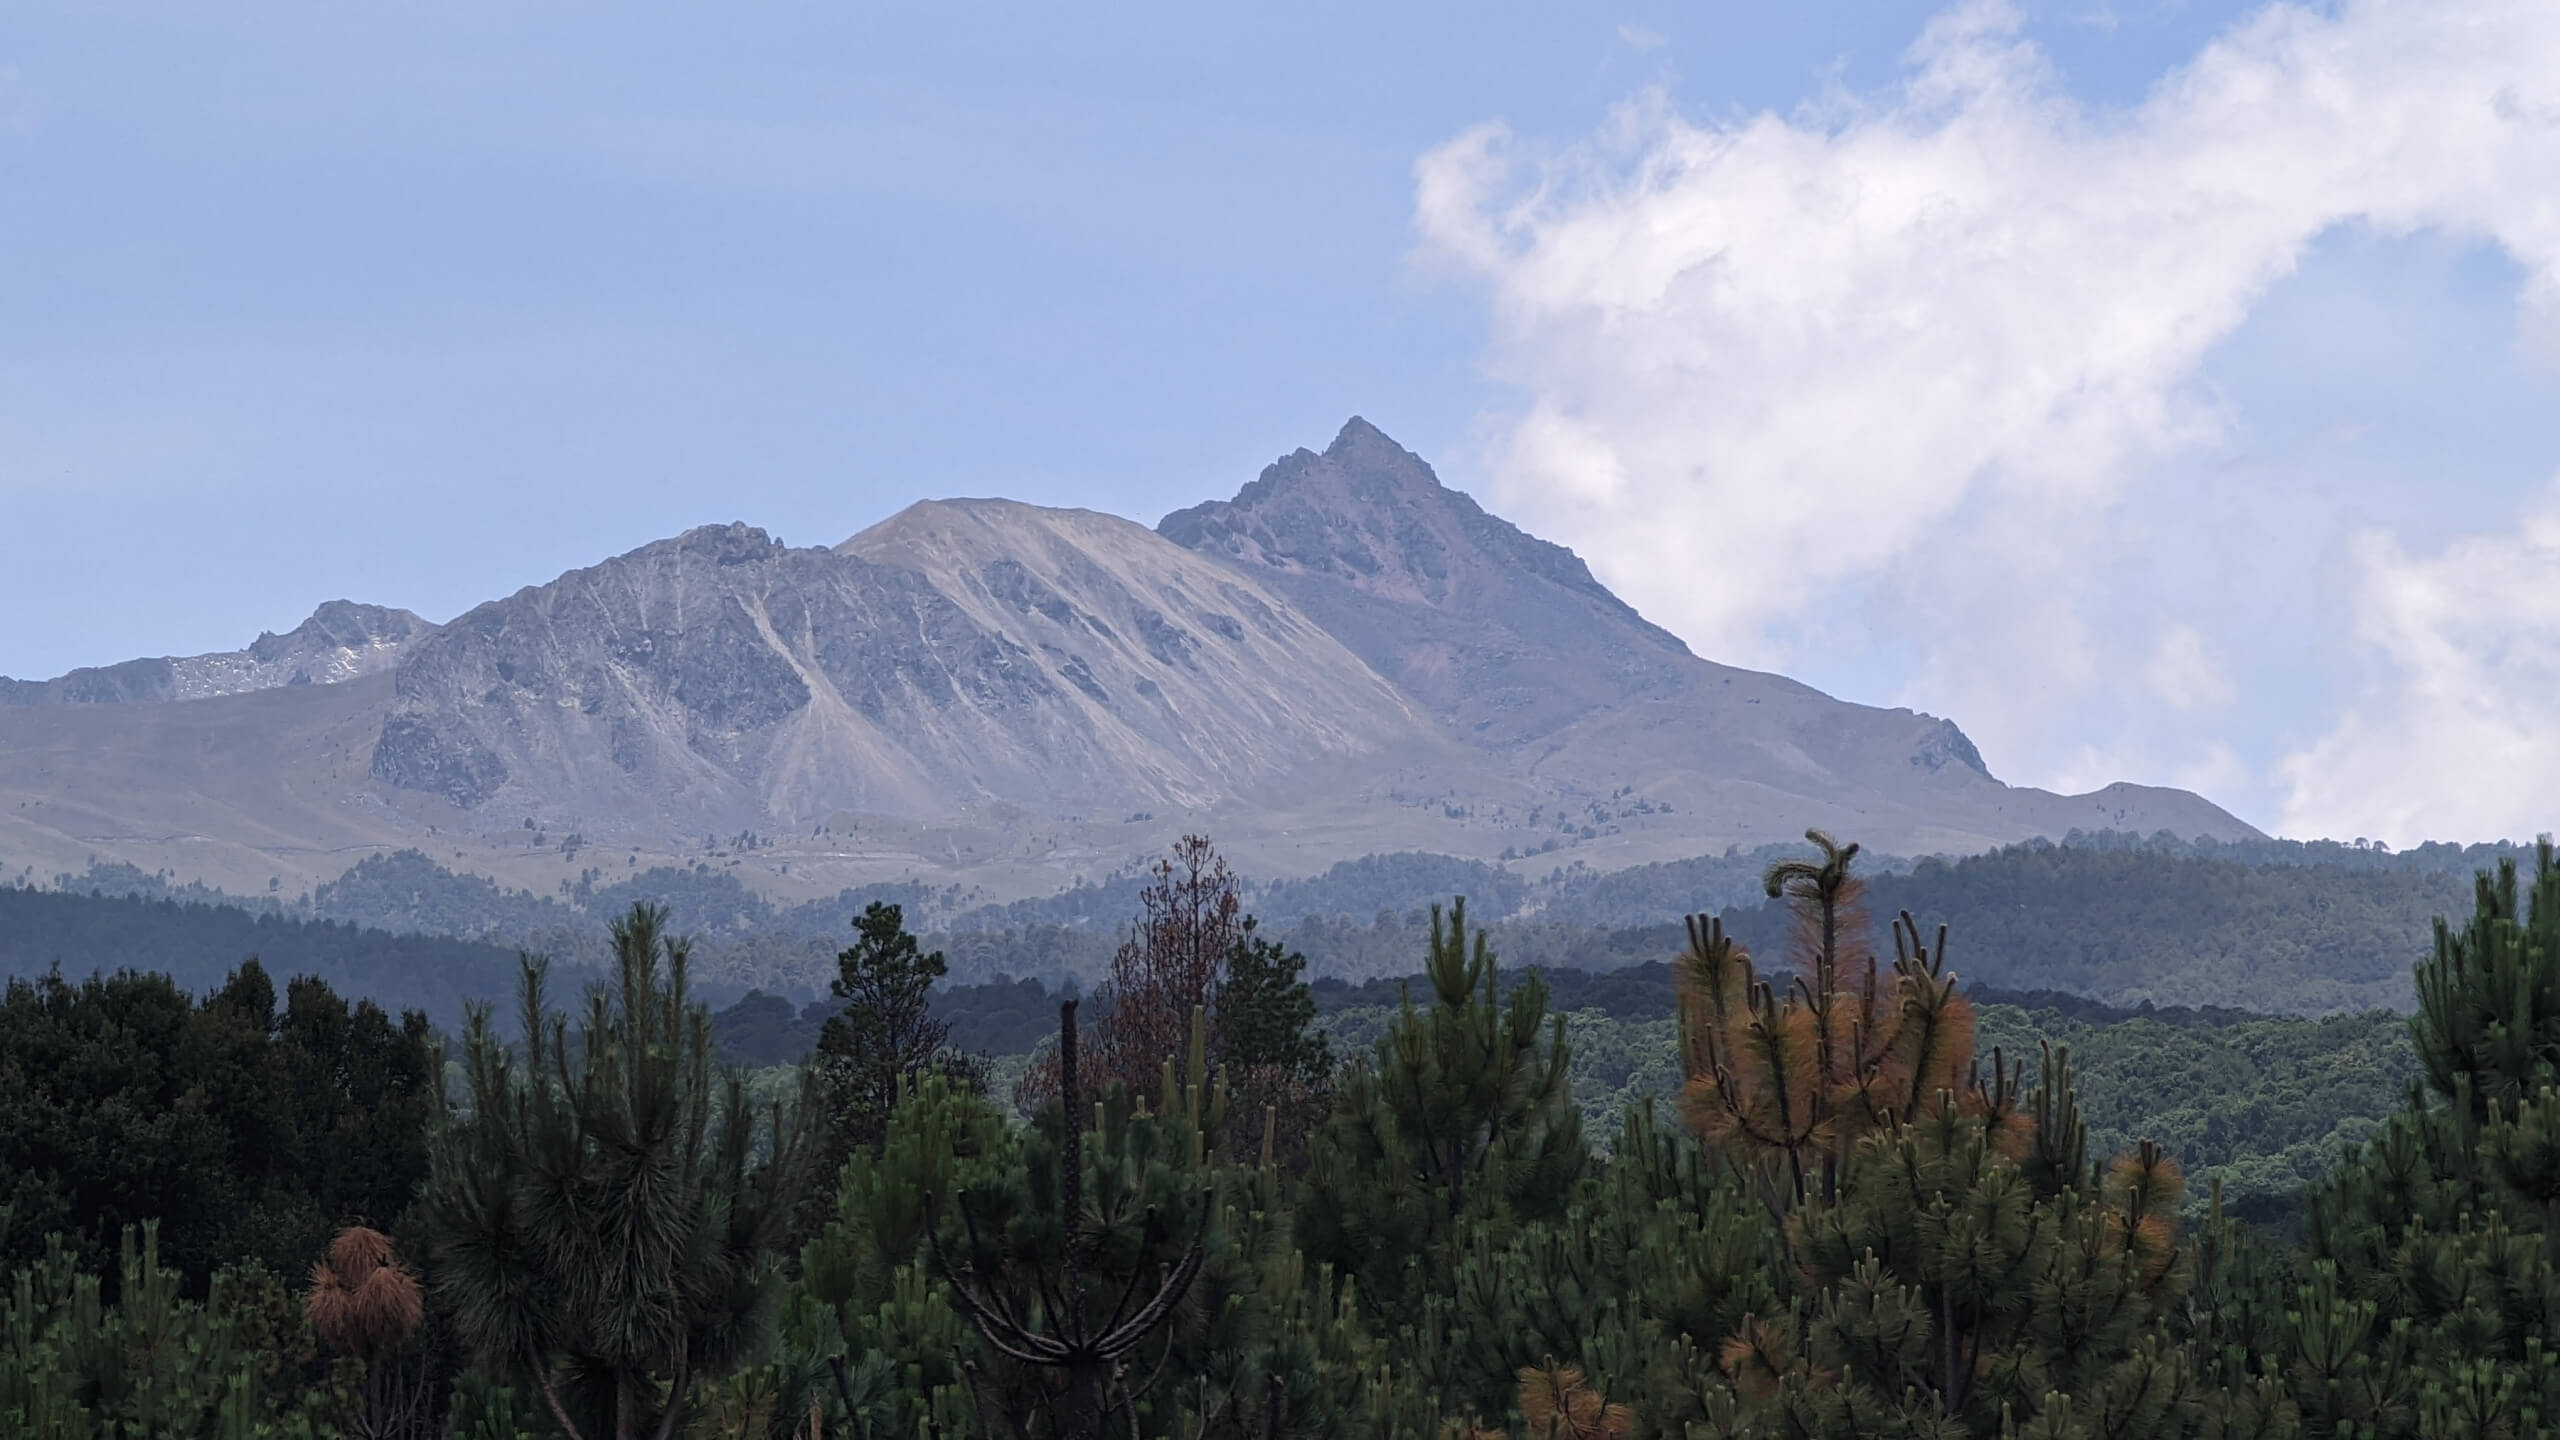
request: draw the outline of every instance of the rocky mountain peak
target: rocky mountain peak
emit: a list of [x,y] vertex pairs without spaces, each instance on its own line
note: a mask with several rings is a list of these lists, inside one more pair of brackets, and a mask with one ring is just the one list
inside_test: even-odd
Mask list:
[[395,609],[334,600],[294,629],[224,655],[140,661],[43,682],[0,682],[0,787],[48,804],[0,809],[0,861],[14,833],[28,854],[199,864],[208,839],[261,879],[321,856],[432,842],[506,873],[562,877],[576,857],[543,849],[547,832],[664,856],[743,848],[787,887],[936,875],[1065,881],[1204,824],[1263,874],[1300,873],[1365,853],[1407,850],[1516,861],[1574,850],[1574,863],[1631,864],[1834,828],[1900,854],[1967,848],[2081,827],[2245,836],[2247,827],[2190,794],[2122,787],[2070,797],[2000,784],[1951,721],[1842,702],[1788,679],[1704,661],[1607,592],[1578,558],[1495,517],[1374,426],[1353,418],[1323,450],[1286,454],[1234,495],[1145,524],[992,498],[919,502],[832,548],[791,547],[746,523],[698,527],[485,603],[442,627]]
[[143,704],[205,699],[289,686],[339,683],[393,668],[421,640],[439,628],[408,610],[338,600],[325,603],[300,625],[286,633],[263,632],[244,649],[189,656],[145,658],[74,670],[48,681],[22,681],[0,677],[0,705],[50,705]]
[[761,528],[740,522],[704,525],[684,531],[670,542],[671,548],[687,557],[707,560],[718,566],[746,564],[772,559],[786,548]]
[[1181,545],[1255,568],[1329,578],[1380,599],[1450,611],[1480,612],[1485,604],[1538,604],[1535,594],[1575,596],[1575,608],[1595,606],[1648,643],[1685,656],[1684,643],[1644,619],[1597,581],[1585,563],[1568,548],[1536,538],[1484,510],[1471,496],[1443,485],[1429,464],[1356,415],[1321,455],[1301,448],[1273,463],[1229,501],[1212,501],[1172,513],[1159,523],[1159,533]]
[[339,599],[322,603],[301,625],[283,635],[263,631],[244,652],[254,660],[272,663],[304,651],[345,650],[350,651],[403,646],[436,629],[432,623],[407,610]]

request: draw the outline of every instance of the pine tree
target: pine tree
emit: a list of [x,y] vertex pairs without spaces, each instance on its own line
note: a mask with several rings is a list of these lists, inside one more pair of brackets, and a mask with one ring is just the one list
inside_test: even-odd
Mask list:
[[942,953],[926,951],[906,927],[901,906],[874,901],[853,921],[857,942],[838,954],[838,973],[829,990],[843,1008],[825,1019],[816,1046],[815,1067],[825,1122],[812,1137],[809,1183],[785,1236],[785,1253],[792,1254],[826,1224],[835,1198],[835,1180],[850,1154],[879,1146],[899,1095],[930,1071],[939,1071],[954,1085],[974,1089],[984,1084],[983,1063],[951,1052],[948,1023],[932,1012],[931,987],[948,972]]
[[1419,1316],[1422,1294],[1438,1281],[1431,1263],[1454,1252],[1458,1232],[1560,1214],[1588,1158],[1567,1083],[1569,1056],[1561,1017],[1547,1018],[1545,984],[1533,972],[1501,1003],[1496,960],[1484,931],[1468,931],[1463,898],[1446,913],[1433,906],[1426,969],[1432,1003],[1417,1008],[1408,994],[1402,1013],[1368,1059],[1345,1074],[1311,1159],[1306,1190],[1297,1207],[1298,1236],[1308,1255],[1353,1278],[1378,1312],[1405,1324]]
[[415,1277],[395,1257],[389,1237],[367,1227],[348,1227],[334,1239],[325,1255],[312,1268],[304,1309],[313,1330],[321,1341],[362,1368],[363,1377],[357,1395],[340,1418],[342,1432],[352,1440],[387,1440],[431,1434],[430,1374],[422,1356],[401,1354],[424,1321],[423,1297]]
[[1147,1388],[1131,1383],[1143,1347],[1161,1347],[1160,1374],[1182,1336],[1172,1323],[1219,1240],[1214,1180],[1206,1171],[1224,1101],[1205,1084],[1203,1024],[1195,1011],[1189,1084],[1177,1083],[1167,1059],[1163,1116],[1150,1116],[1116,1084],[1095,1104],[1088,1133],[1073,999],[1062,1004],[1058,1060],[1060,1095],[1027,1145],[1021,1173],[992,1175],[947,1197],[958,1235],[929,1220],[924,1234],[953,1301],[1002,1365],[983,1385],[1020,1433],[1064,1440],[1098,1440],[1114,1421],[1140,1433]]
[[683,1422],[693,1390],[751,1358],[772,1315],[780,1234],[802,1185],[815,1094],[805,1085],[797,1107],[775,1107],[760,1130],[740,1076],[714,1071],[707,1010],[688,1001],[688,944],[665,935],[663,910],[640,905],[613,924],[614,983],[594,989],[574,1044],[566,1016],[548,1008],[543,964],[528,958],[523,968],[521,1066],[493,1031],[487,1006],[474,1008],[465,1035],[468,1108],[447,1111],[431,1136],[431,1174],[421,1196],[437,1291],[482,1365],[525,1381],[569,1440],[667,1440]]
[[2560,1225],[2560,964],[2560,866],[2547,839],[2539,845],[2529,890],[2510,859],[2476,881],[2474,912],[2459,931],[2439,920],[2431,953],[2416,968],[2419,1012],[2411,1024],[2424,1078],[2406,1110],[2371,1135],[2310,1191],[2306,1213],[2309,1265],[2298,1287],[2285,1378],[2307,1429],[2359,1423],[2379,1434],[2526,1434],[2560,1418],[2560,1365],[2554,1365],[2552,1315],[2560,1303]]
[[930,988],[948,972],[941,952],[926,952],[906,927],[900,906],[874,901],[853,921],[858,940],[838,955],[838,974],[829,991],[844,1007],[826,1019],[817,1044],[817,1063],[830,1119],[838,1136],[851,1147],[877,1144],[900,1091],[946,1054],[950,1026],[931,1011]]
[[1255,920],[1249,914],[1242,922],[1216,997],[1211,1054],[1230,1077],[1238,1112],[1249,1119],[1268,1117],[1269,1127],[1256,1134],[1236,1125],[1230,1147],[1240,1159],[1248,1146],[1267,1146],[1279,1163],[1293,1172],[1302,1169],[1309,1136],[1330,1102],[1335,1062],[1326,1036],[1316,1025],[1315,999],[1303,977],[1305,956],[1259,933]]
[[975,1340],[942,1281],[930,1273],[926,1235],[936,1201],[1012,1169],[1020,1148],[1004,1119],[980,1094],[930,1072],[904,1092],[889,1117],[881,1146],[853,1154],[844,1168],[825,1230],[803,1250],[801,1296],[807,1304],[784,1319],[788,1348],[818,1360],[825,1369],[829,1421],[860,1437],[974,1434],[968,1364]]
[[206,1301],[184,1298],[181,1275],[162,1264],[155,1223],[122,1232],[116,1299],[109,1303],[98,1274],[83,1270],[57,1235],[37,1264],[19,1269],[0,1297],[0,1434],[71,1440],[115,1440],[143,1436],[211,1440],[319,1440],[325,1396],[307,1391],[296,1404],[273,1388],[283,1338],[260,1320],[264,1273],[226,1270],[214,1277]]
[[[1956,1090],[1974,1060],[1971,1008],[1946,965],[1946,928],[1929,944],[1907,911],[1895,923],[1896,957],[1889,976],[1881,975],[1856,904],[1860,887],[1850,868],[1858,846],[1838,846],[1819,830],[1807,832],[1825,856],[1821,862],[1783,862],[1769,871],[1768,892],[1788,898],[1796,923],[1800,969],[1780,988],[1758,974],[1746,949],[1710,915],[1689,918],[1690,945],[1677,962],[1684,1113],[1693,1129],[1743,1166],[1758,1170],[1770,1208],[1782,1214],[1809,1197],[1836,1198],[1845,1159],[1862,1136],[1915,1120],[1936,1093]],[[1997,1107],[1998,1091],[1977,1086],[1972,1093],[1983,1108]]]
[[1115,1082],[1140,1095],[1154,1085],[1160,1065],[1183,1054],[1195,1010],[1217,1014],[1229,964],[1245,931],[1236,877],[1206,837],[1186,834],[1157,866],[1153,882],[1141,891],[1139,920],[1115,954],[1100,1000],[1106,1008],[1086,1060],[1094,1095]]

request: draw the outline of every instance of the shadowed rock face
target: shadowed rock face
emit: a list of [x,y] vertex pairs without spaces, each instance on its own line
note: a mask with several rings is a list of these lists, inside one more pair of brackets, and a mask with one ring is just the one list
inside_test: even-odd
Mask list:
[[473,809],[510,794],[545,812],[629,813],[671,803],[687,815],[725,822],[743,814],[795,821],[844,809],[925,819],[988,800],[1061,813],[1089,806],[1197,805],[1255,788],[1316,757],[1433,741],[1426,720],[1339,644],[1254,585],[1114,517],[975,500],[918,505],[834,550],[786,548],[744,524],[698,529],[469,612],[417,651],[398,673],[398,703],[373,754],[374,777]]
[[[1607,591],[1572,551],[1528,535],[1440,483],[1426,463],[1355,417],[1321,456],[1302,449],[1269,467],[1231,501],[1211,502],[1169,515],[1158,528],[1166,537],[1267,581],[1446,722],[1455,734],[1497,751],[1533,744],[1575,750],[1595,721],[1660,705],[1685,706],[1695,723],[1661,733],[1653,770],[1674,769],[1717,754],[1742,771],[1864,764],[1882,752],[1931,774],[1953,764],[1989,777],[1974,745],[1949,721],[1840,703],[1785,678],[1708,663]],[[1639,771],[1649,764],[1640,752],[1621,759]]]
[[1538,738],[1593,710],[1637,696],[1674,693],[1695,662],[1682,641],[1647,621],[1603,587],[1574,552],[1524,533],[1441,483],[1426,463],[1356,417],[1321,455],[1302,449],[1269,466],[1232,500],[1204,503],[1165,517],[1158,533],[1262,579],[1322,623],[1369,664],[1469,737],[1497,747]]
[[301,625],[286,634],[263,633],[244,650],[192,656],[132,660],[109,666],[78,669],[46,682],[0,678],[0,705],[109,704],[151,703],[210,698],[293,685],[332,684],[391,669],[435,626],[409,611],[340,600],[325,603]]

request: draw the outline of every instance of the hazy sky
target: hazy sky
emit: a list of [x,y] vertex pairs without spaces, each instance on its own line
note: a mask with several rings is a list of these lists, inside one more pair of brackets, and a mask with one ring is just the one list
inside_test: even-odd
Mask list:
[[2474,839],[2560,827],[2560,165],[2560,4],[2472,0],[2263,9],[2215,4],[1517,6],[643,6],[639,4],[24,5],[0,22],[0,674],[233,647],[343,595],[438,618],[695,523],[747,519],[794,543],[833,543],[918,497],[993,493],[1155,519],[1364,414],[1503,514],[1578,549],[1621,593],[1711,657],[1786,671],[1849,698],[1954,716],[2005,779],[2082,789],[2115,778],[2186,784],[2285,834]]

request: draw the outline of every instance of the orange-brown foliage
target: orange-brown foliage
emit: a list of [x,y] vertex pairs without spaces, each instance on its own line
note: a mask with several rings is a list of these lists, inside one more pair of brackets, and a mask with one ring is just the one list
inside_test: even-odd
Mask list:
[[1680,1109],[1692,1131],[1741,1162],[1784,1172],[1787,1204],[1819,1176],[1827,1185],[1858,1138],[1912,1122],[1944,1096],[1966,1111],[1988,1116],[2003,1150],[2022,1149],[2031,1124],[2017,1108],[2005,1068],[1987,1084],[1975,1070],[1973,1008],[1945,966],[1945,927],[1928,943],[1907,911],[1894,924],[1895,958],[1889,973],[1881,968],[1857,906],[1858,884],[1844,873],[1851,846],[1825,867],[1795,866],[1790,877],[1773,872],[1772,891],[1783,889],[1796,916],[1792,939],[1800,964],[1783,988],[1757,974],[1747,950],[1710,916],[1691,917],[1689,946],[1676,963],[1685,1082]]
[[[1206,837],[1186,835],[1173,848],[1172,857],[1158,862],[1154,882],[1140,892],[1140,918],[1114,954],[1109,979],[1096,995],[1100,1009],[1082,1066],[1091,1094],[1116,1081],[1140,1098],[1154,1090],[1162,1063],[1185,1053],[1193,1011],[1207,1006],[1214,1014],[1217,991],[1244,930],[1237,878]],[[1014,1093],[1017,1105],[1032,1109],[1058,1093],[1054,1055],[1043,1055],[1026,1070]]]
[[2155,1142],[2146,1140],[2130,1151],[2119,1154],[2111,1163],[2107,1188],[2125,1230],[2125,1243],[2141,1265],[2145,1287],[2158,1283],[2177,1258],[2177,1217],[2185,1192],[2183,1172],[2177,1161]]
[[336,1237],[323,1260],[313,1266],[305,1311],[318,1337],[333,1349],[358,1358],[370,1358],[397,1347],[415,1333],[423,1319],[422,1295],[414,1278],[395,1259],[388,1237],[366,1227],[349,1227]]
[[1775,1397],[1786,1375],[1795,1368],[1796,1358],[1792,1333],[1784,1327],[1755,1317],[1747,1317],[1738,1332],[1726,1339],[1719,1352],[1720,1367],[1745,1398],[1763,1403]]
[[1635,1416],[1627,1405],[1610,1403],[1586,1382],[1585,1373],[1577,1366],[1557,1364],[1551,1357],[1545,1365],[1525,1367],[1518,1371],[1518,1405],[1532,1435],[1541,1440],[1616,1440],[1633,1430]]

